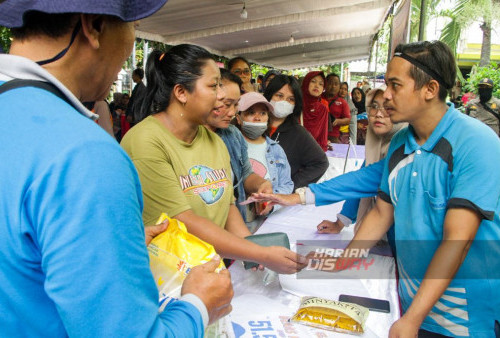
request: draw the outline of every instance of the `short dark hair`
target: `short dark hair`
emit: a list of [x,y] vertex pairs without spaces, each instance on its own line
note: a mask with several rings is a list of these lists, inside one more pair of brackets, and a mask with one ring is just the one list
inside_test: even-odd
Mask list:
[[340,79],[340,76],[337,74],[335,73],[331,73],[329,74],[325,77],[325,81],[327,80],[331,77],[336,77]]
[[[447,96],[447,90],[452,88],[456,78],[456,63],[452,52],[447,45],[440,41],[423,41],[406,44],[400,44],[395,48],[395,53],[402,53],[407,54],[436,72],[442,78],[445,83],[446,87],[439,83],[439,98],[441,101],[445,101]],[[410,76],[415,82],[415,89],[420,89],[426,84],[433,79],[431,76],[416,66],[412,64],[410,68]]]
[[51,14],[38,11],[27,11],[23,17],[23,26],[11,29],[12,38],[22,40],[38,35],[45,35],[52,38],[58,38],[70,33],[79,19],[79,15],[77,13],[73,13]]
[[148,58],[146,70],[146,76],[148,85],[146,94],[141,111],[143,117],[163,111],[169,106],[173,88],[178,84],[183,86],[189,93],[194,90],[195,83],[202,75],[202,69],[206,64],[208,60],[213,60],[212,55],[206,50],[199,46],[188,44],[182,44],[172,47],[169,51],[164,53],[158,50],[153,51]]
[[237,84],[241,92],[241,87],[243,83],[240,77],[230,72],[229,70],[221,68],[220,70],[221,74],[221,79],[224,80]]
[[280,90],[283,86],[288,85],[290,86],[294,95],[295,100],[295,104],[294,109],[292,114],[287,117],[287,119],[290,118],[296,123],[299,121],[302,110],[302,95],[300,86],[298,82],[295,77],[282,74],[278,74],[270,82],[266,88],[264,92],[264,97],[270,102],[274,94]]
[[241,61],[245,62],[248,66],[250,69],[250,63],[244,57],[238,56],[229,60],[227,65],[227,69],[230,70],[232,69],[234,65],[237,61]]
[[136,68],[133,72],[132,74],[134,75],[134,74],[136,75],[141,79],[145,78],[144,77],[144,70],[141,68]]

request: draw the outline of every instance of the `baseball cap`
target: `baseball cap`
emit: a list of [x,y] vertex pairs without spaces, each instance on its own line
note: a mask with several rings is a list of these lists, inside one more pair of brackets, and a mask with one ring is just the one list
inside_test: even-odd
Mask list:
[[273,107],[266,99],[262,94],[255,92],[250,92],[242,95],[238,104],[240,112],[241,111],[245,111],[247,110],[254,105],[258,103],[260,103],[264,104],[268,108],[269,112],[274,112],[274,108]]
[[10,28],[23,27],[23,17],[26,12],[35,11],[52,14],[71,13],[99,14],[119,17],[121,19],[126,22],[135,21],[149,16],[156,12],[168,1],[166,0],[4,0],[0,0],[0,25]]
[[486,86],[493,87],[493,80],[489,78],[483,78],[479,83],[478,85],[482,85]]

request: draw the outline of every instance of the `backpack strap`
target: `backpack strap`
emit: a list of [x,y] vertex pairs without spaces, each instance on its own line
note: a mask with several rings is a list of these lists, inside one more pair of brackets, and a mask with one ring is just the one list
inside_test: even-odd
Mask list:
[[337,97],[330,101],[328,108],[329,107],[330,108],[332,104],[336,102],[338,98],[338,95]]
[[54,85],[48,82],[40,81],[36,80],[20,79],[14,79],[3,83],[0,87],[0,94],[5,92],[11,90],[24,87],[33,87],[42,89],[47,91],[51,93],[69,104],[74,107],[73,103],[69,101],[69,100],[61,91],[61,90]]

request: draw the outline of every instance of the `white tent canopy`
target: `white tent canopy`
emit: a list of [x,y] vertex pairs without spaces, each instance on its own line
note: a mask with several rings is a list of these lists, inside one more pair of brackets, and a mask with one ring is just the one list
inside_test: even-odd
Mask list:
[[[239,0],[169,0],[161,10],[152,16],[141,21],[137,33],[137,37],[173,45],[184,43],[196,44],[206,48],[215,54],[227,57],[243,56],[253,62],[282,69],[289,69],[350,61],[368,58],[373,37],[381,27],[394,0],[249,0],[245,1]],[[244,5],[249,17],[245,20],[239,16]]]

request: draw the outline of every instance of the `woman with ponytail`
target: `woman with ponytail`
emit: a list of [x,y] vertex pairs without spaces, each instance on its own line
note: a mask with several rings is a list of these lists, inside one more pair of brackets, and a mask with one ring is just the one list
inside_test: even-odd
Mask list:
[[222,139],[204,126],[209,115],[223,106],[224,93],[220,85],[220,72],[210,53],[201,47],[186,44],[176,46],[165,53],[155,51],[149,56],[146,71],[148,87],[142,110],[147,117],[128,132],[122,142],[122,146],[132,159],[138,171],[141,182],[144,200],[143,220],[146,226],[154,225],[162,211],[185,223],[189,232],[213,245],[218,253],[225,258],[253,261],[281,273],[294,273],[304,266],[306,259],[283,247],[261,247],[243,238],[251,234],[234,204],[230,158]]

